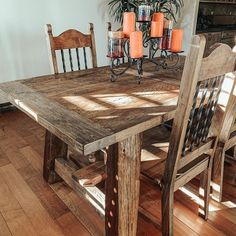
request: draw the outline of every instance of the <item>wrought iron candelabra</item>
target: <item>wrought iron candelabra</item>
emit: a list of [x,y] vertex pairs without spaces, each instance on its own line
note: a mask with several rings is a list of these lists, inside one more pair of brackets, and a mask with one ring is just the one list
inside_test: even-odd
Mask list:
[[[150,37],[150,22],[145,22],[141,21],[139,24],[139,29],[143,34],[143,48],[148,51],[148,55],[144,55],[142,58],[138,58],[134,59],[130,57],[129,48],[130,50],[130,42],[129,38],[125,38],[121,46],[124,53],[123,55],[118,57],[114,56],[110,56],[110,68],[111,72],[110,79],[113,83],[130,68],[136,66],[137,72],[136,80],[140,85],[143,74],[143,65],[144,61],[148,61],[156,65],[156,70],[160,69],[159,68],[175,70],[178,71],[180,68],[180,55],[184,51],[176,52],[171,52],[167,47],[163,47],[163,40],[165,40],[166,34],[162,37]],[[125,58],[127,58],[127,63],[125,63]]]

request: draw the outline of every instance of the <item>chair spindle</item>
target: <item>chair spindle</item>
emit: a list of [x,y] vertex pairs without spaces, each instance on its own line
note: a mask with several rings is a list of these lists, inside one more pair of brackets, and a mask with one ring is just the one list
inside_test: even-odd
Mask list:
[[69,55],[70,65],[72,73],[74,71],[73,68],[73,63],[72,58],[71,49],[68,49]]
[[61,51],[61,55],[63,67],[64,74],[66,72],[66,68],[65,61],[64,52],[62,48]]
[[80,49],[76,48],[76,54],[77,60],[78,70],[82,69],[80,67],[80,63],[79,50]]
[[84,46],[83,49],[84,59],[85,69],[88,69],[87,62],[86,50]]

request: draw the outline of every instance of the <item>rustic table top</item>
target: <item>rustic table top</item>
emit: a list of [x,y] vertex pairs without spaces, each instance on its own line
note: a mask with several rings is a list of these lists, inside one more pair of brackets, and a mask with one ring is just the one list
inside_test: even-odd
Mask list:
[[140,85],[135,79],[136,70],[129,70],[115,82],[109,82],[110,71],[107,67],[103,67],[70,73],[37,77],[29,79],[10,82],[0,84],[0,88],[7,96],[9,101],[58,137],[71,146],[85,155],[125,139],[130,136],[144,131],[150,128],[160,124],[169,119],[173,118],[177,103],[180,81],[182,72],[161,69],[157,71],[153,65],[149,63],[144,63],[144,75]]

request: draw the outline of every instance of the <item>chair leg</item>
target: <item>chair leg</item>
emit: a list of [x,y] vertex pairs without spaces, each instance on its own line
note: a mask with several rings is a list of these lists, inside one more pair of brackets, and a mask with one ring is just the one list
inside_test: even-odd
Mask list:
[[162,193],[162,236],[172,236],[173,234],[173,209],[174,195],[174,191],[169,189],[165,189],[165,187],[164,186]]
[[236,161],[236,146],[234,146],[233,149],[233,157]]
[[[206,220],[207,220],[209,211],[209,207],[210,191],[211,176],[212,170],[212,161],[210,161],[209,166],[209,167],[200,174],[200,187],[199,191],[200,199],[204,201],[202,201],[199,203],[199,215]],[[201,202],[202,202],[204,203],[202,204]]]
[[221,148],[217,148],[215,152],[214,158],[213,160],[213,164],[212,183],[212,198],[217,201],[220,202],[222,201],[223,183],[224,166],[225,156],[225,151]]

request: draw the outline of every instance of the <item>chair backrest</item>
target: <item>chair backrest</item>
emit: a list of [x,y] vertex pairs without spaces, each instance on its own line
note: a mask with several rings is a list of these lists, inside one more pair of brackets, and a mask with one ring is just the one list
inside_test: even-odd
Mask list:
[[[230,137],[231,133],[235,131],[236,123],[236,87],[235,85],[233,92],[233,96],[230,97],[227,105],[226,107],[226,102],[222,97],[222,105],[220,108],[222,113],[220,118],[222,119],[221,125],[220,129],[219,127],[215,127],[218,128],[220,130],[219,137],[219,143],[224,144],[227,142]],[[228,79],[230,79],[230,77],[236,76],[236,71],[234,74],[228,75]],[[234,51],[236,54],[236,45],[233,49],[233,53]],[[235,72],[236,70],[236,64],[235,66]],[[227,82],[230,83],[230,81]]]
[[[194,36],[188,56],[186,58],[183,74],[181,82],[179,98],[175,118],[173,124],[170,140],[170,144],[166,164],[166,168],[163,180],[169,184],[171,189],[174,185],[174,183],[178,169],[182,168],[181,164],[188,154],[200,148],[202,144],[207,143],[208,137],[217,106],[219,102],[219,98],[224,80],[226,74],[235,70],[236,55],[229,46],[222,44],[217,45],[209,56],[203,59],[203,57],[206,41],[204,36]],[[230,94],[232,94],[232,88],[231,86]],[[189,164],[188,160],[185,165]]]
[[[58,36],[53,36],[52,27],[50,24],[47,24],[47,32],[50,51],[51,57],[50,57],[52,64],[53,73],[58,74],[59,72],[59,62],[57,59],[57,55],[59,51],[60,54],[62,67],[64,72],[79,70],[81,70],[83,63],[83,68],[88,70],[88,60],[87,55],[86,48],[90,48],[91,52],[92,62],[92,68],[97,67],[97,62],[96,49],[94,31],[92,22],[90,25],[90,34],[84,34],[76,30],[72,29],[66,31],[62,33]],[[81,56],[84,60],[80,60]],[[82,53],[83,56],[79,55]]]

